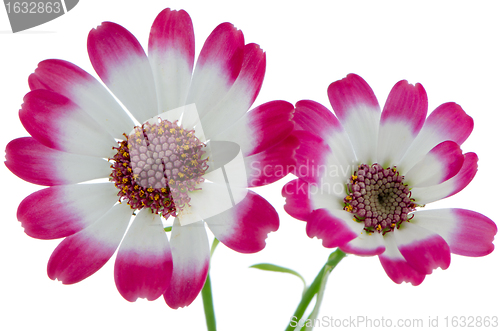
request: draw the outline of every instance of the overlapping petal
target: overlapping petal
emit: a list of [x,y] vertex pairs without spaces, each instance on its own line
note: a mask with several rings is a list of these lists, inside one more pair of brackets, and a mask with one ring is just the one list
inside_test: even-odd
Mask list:
[[493,239],[497,232],[497,226],[491,219],[479,213],[473,211],[462,209],[452,208],[450,209],[426,210],[421,210],[414,213],[414,223],[438,234],[446,241],[449,246],[452,253],[461,255],[474,257],[487,255],[494,250]]
[[415,286],[421,284],[425,278],[426,274],[418,271],[411,267],[399,250],[394,239],[392,234],[387,234],[384,240],[386,248],[383,254],[379,255],[379,259],[383,268],[387,274],[395,283],[400,284],[404,281],[410,283]]
[[117,204],[105,214],[88,227],[81,231],[64,239],[53,252],[49,260],[47,269],[48,275],[53,280],[57,279],[63,282],[63,284],[72,284],[80,281],[88,277],[97,271],[109,260],[116,250],[128,226],[132,211],[126,204]]
[[271,101],[255,108],[248,112],[229,128],[222,132],[211,136],[214,140],[225,141],[231,141],[237,143],[240,147],[244,156],[256,154],[274,146],[286,137],[292,132],[294,126],[292,120],[294,107],[290,103],[283,101]]
[[190,89],[187,100],[187,104],[195,103],[201,119],[203,118],[230,90],[238,76],[242,67],[244,55],[244,38],[242,32],[229,23],[223,23],[216,27],[207,39],[199,55],[193,75]]
[[284,177],[293,170],[296,165],[295,156],[296,150],[300,144],[299,139],[292,134],[279,143],[259,153],[248,156],[244,158],[247,178],[247,187],[253,187],[265,185],[275,182]]
[[89,56],[93,67],[102,80],[115,96],[119,99],[138,121],[142,123],[158,114],[158,108],[155,84],[151,67],[148,58],[139,42],[128,30],[117,24],[110,22],[104,22],[89,33],[87,45]]
[[106,90],[104,86],[88,73],[72,63],[62,60],[51,59],[40,62],[34,73],[30,75],[28,81],[31,89],[45,89],[53,91],[66,97],[76,104],[93,118],[97,123],[101,124],[105,123],[104,127],[115,139],[123,139],[123,132],[128,132],[134,126],[133,122],[110,93]]
[[145,298],[149,300],[155,300],[163,294],[168,286],[172,273],[172,254],[169,242],[163,228],[159,215],[151,213],[150,209],[144,209],[135,218],[126,235],[119,249],[116,259],[114,273],[116,285],[121,295],[128,301],[135,301],[139,298]]
[[202,122],[208,138],[212,137],[223,131],[237,121],[244,115],[253,103],[259,92],[263,82],[266,65],[266,57],[264,51],[256,44],[251,43],[244,46],[244,55],[241,69],[236,80],[226,95],[209,111],[203,115]]
[[450,249],[445,240],[437,234],[412,223],[406,222],[400,229],[394,231],[394,236],[398,249],[409,265],[420,273],[431,274],[433,270],[439,267],[444,270],[448,268],[451,258],[450,253]]
[[331,210],[323,209],[316,209],[308,216],[306,229],[307,235],[312,238],[315,237],[322,240],[323,246],[330,248],[342,246],[359,236],[363,228],[361,224],[354,221],[350,215],[346,212],[341,210],[332,212]]
[[230,248],[242,253],[254,253],[262,250],[265,246],[265,241],[269,233],[277,230],[279,226],[279,218],[275,209],[265,199],[253,192],[249,191],[245,198],[236,205],[236,206],[206,220],[208,226],[218,240]]
[[300,141],[300,145],[295,154],[296,165],[292,173],[310,183],[319,184],[322,178],[323,177],[328,175],[328,160],[332,155],[332,151],[326,142],[315,134],[302,130],[293,131],[293,136],[297,137]]
[[405,174],[405,182],[412,187],[423,187],[437,185],[453,177],[459,172],[463,165],[464,161],[464,157],[459,145],[452,141],[446,141],[439,144],[435,147],[420,161]]
[[448,140],[453,141],[460,145],[466,140],[472,131],[473,127],[473,121],[471,117],[467,115],[461,107],[455,103],[445,103],[436,108],[428,117],[418,135],[413,142],[408,148],[405,154],[398,164],[398,168],[404,173],[423,158],[430,150],[440,143]]
[[9,170],[19,177],[31,183],[42,185],[59,185],[72,184],[94,179],[105,178],[109,176],[109,163],[102,158],[66,153],[47,147],[31,137],[13,139],[6,147],[6,159],[5,164]]
[[316,134],[326,142],[340,164],[352,164],[356,159],[349,137],[337,118],[333,114],[332,112],[322,105],[314,101],[308,100],[301,100],[295,104],[295,111],[293,119],[296,125],[295,129],[305,131]]
[[176,218],[172,229],[171,242],[173,262],[173,270],[172,277],[164,294],[164,298],[166,302],[171,308],[176,309],[191,304],[201,290],[205,282],[209,267],[210,255],[210,250],[205,226],[202,221],[182,226]]
[[115,145],[115,140],[97,123],[84,111],[70,100],[63,96],[51,91],[40,89],[29,92],[24,98],[24,102],[19,114],[22,123],[31,136],[46,146],[55,149],[66,152],[99,157],[110,157],[114,155],[112,147]]
[[116,189],[112,183],[99,183],[94,184],[85,184],[63,185],[52,186],[33,193],[24,199],[20,204],[17,211],[17,217],[27,234],[35,238],[42,239],[54,239],[69,236],[85,228],[93,223],[111,208],[116,202]]
[[412,196],[418,204],[422,205],[449,197],[463,190],[472,180],[477,172],[478,168],[477,161],[478,163],[478,156],[474,153],[470,152],[465,154],[464,155],[464,160],[459,172],[453,177],[439,184],[425,187],[417,187],[412,189]]

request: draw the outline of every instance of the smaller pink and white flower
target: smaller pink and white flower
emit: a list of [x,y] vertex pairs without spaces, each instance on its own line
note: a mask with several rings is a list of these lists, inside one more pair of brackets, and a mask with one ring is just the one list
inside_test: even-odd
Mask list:
[[[129,31],[116,23],[106,22],[89,32],[87,47],[92,65],[106,86],[74,64],[60,60],[43,60],[29,79],[31,91],[25,96],[20,115],[21,122],[32,136],[12,140],[6,148],[6,165],[14,174],[27,181],[48,187],[26,197],[19,206],[17,216],[28,235],[41,239],[65,238],[54,251],[48,263],[48,276],[68,284],[79,282],[99,270],[117,250],[114,275],[118,290],[125,299],[133,302],[138,298],[156,299],[162,295],[171,308],[187,306],[194,300],[204,285],[209,266],[210,251],[206,229],[206,225],[223,244],[239,252],[251,254],[264,248],[267,235],[279,227],[278,213],[267,201],[247,188],[274,182],[287,174],[268,176],[263,172],[264,167],[285,168],[298,145],[297,139],[287,137],[293,129],[292,117],[294,106],[284,101],[271,101],[248,111],[260,91],[265,71],[266,55],[258,45],[245,42],[242,32],[229,23],[219,24],[207,39],[194,66],[194,33],[191,19],[185,11],[165,9],[156,18],[151,28],[147,55],[138,41]],[[164,229],[167,218],[172,219],[170,241]],[[102,183],[82,183],[96,179],[110,180]]]
[[477,171],[477,156],[473,153],[462,153],[460,146],[473,130],[473,120],[456,103],[447,103],[440,106],[427,117],[427,95],[421,84],[412,85],[403,80],[393,86],[382,112],[371,87],[359,76],[351,74],[329,85],[328,95],[335,114],[317,102],[306,100],[297,102],[294,117],[296,125],[293,135],[302,142],[296,153],[297,166],[294,172],[298,178],[287,183],[281,192],[286,199],[285,209],[291,216],[307,222],[306,231],[309,237],[322,239],[323,246],[330,248],[338,247],[345,252],[362,256],[378,256],[388,276],[396,283],[408,282],[418,286],[435,268],[447,269],[450,263],[451,253],[474,257],[487,255],[494,250],[493,240],[498,228],[488,217],[473,211],[458,208],[440,209],[423,209],[424,205],[456,194],[468,185]]

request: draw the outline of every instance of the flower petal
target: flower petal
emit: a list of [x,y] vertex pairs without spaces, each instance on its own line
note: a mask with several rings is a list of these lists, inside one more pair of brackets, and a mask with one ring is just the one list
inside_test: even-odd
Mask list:
[[218,240],[230,248],[241,253],[254,253],[263,249],[266,244],[265,240],[270,232],[277,231],[279,227],[279,218],[277,213],[273,206],[263,198],[250,190],[246,197],[232,208],[205,220],[210,229]]
[[90,31],[87,44],[88,51],[91,62],[95,70],[104,83],[135,117],[141,123],[158,114],[158,107],[154,80],[151,67],[148,59],[142,47],[138,41],[128,30],[117,24],[110,22],[103,22],[100,26]]
[[497,231],[497,227],[493,221],[483,215],[473,211],[462,209],[450,208],[452,209],[423,210],[415,212],[412,222],[438,234],[447,242],[450,247],[451,253],[467,256],[477,257],[487,255],[494,250],[494,246],[492,242]]
[[449,246],[443,238],[437,234],[419,226],[408,222],[404,222],[399,229],[394,231],[394,235],[397,246],[402,255],[411,267],[421,273],[427,274],[431,274],[433,270],[439,267],[444,270],[448,268],[451,259]]
[[191,19],[188,13],[183,10],[178,11],[167,8],[160,12],[156,18],[152,26],[149,38],[149,42],[148,53],[154,76],[160,113],[185,105],[187,95],[191,81],[191,77],[194,65],[195,47],[194,31]]
[[169,283],[172,273],[172,255],[167,237],[162,225],[160,217],[152,212],[148,209],[143,209],[136,217],[129,229],[121,245],[116,258],[114,273],[115,283],[121,295],[127,300],[132,302],[137,300],[137,298],[146,298],[151,301],[156,299],[163,294]]
[[405,80],[402,80],[393,87],[387,99],[381,116],[378,140],[377,162],[386,167],[397,164],[419,132],[425,121],[428,103],[426,93],[422,85],[418,83],[414,85],[410,84]]
[[201,119],[226,95],[231,88],[239,74],[242,66],[244,54],[244,38],[242,32],[229,23],[222,23],[216,27],[207,39],[201,51],[195,68],[187,101],[187,104],[195,103]]
[[115,141],[107,132],[79,107],[70,100],[63,96],[54,92],[46,90],[35,90],[28,93],[24,98],[24,102],[19,114],[22,124],[33,137],[48,147],[57,149],[66,152],[99,157],[111,157],[114,155],[113,148]]
[[348,135],[350,139],[358,161],[365,163],[371,163],[375,162],[376,156],[378,131],[380,116],[380,107],[376,98],[370,86],[360,77],[354,74],[350,74],[342,80],[332,83],[328,88],[328,96],[334,111]]
[[57,247],[52,254],[49,260],[47,270],[49,278],[55,280],[56,278],[64,284],[74,284],[90,276],[100,269],[111,257],[116,250],[126,230],[132,214],[132,210],[125,204],[117,204],[94,223],[80,232],[64,239]]
[[390,233],[384,236],[384,240],[386,248],[383,254],[379,255],[379,259],[383,268],[387,274],[395,283],[400,284],[404,281],[409,282],[413,285],[416,286],[422,283],[426,275],[412,268],[400,253],[394,240],[394,236]]
[[424,125],[418,135],[410,146],[398,165],[399,170],[404,173],[424,157],[430,150],[443,141],[450,140],[456,142],[459,146],[465,141],[472,131],[473,127],[473,121],[471,117],[467,115],[459,105],[454,103],[445,103],[436,108],[429,116],[426,120]]
[[187,224],[206,219],[217,215],[225,211],[234,207],[234,205],[238,203],[244,199],[248,192],[247,188],[242,188],[237,185],[231,185],[223,180],[225,179],[215,182],[206,181],[198,185],[199,190],[196,190],[189,193],[190,201],[190,206],[186,206],[180,211],[178,216],[180,223],[184,226]]
[[323,246],[329,248],[339,247],[358,237],[363,228],[363,225],[352,220],[351,214],[342,210],[339,210],[335,212],[324,209],[318,209],[313,211],[307,219],[306,232],[310,238],[316,237],[323,240],[322,241]]
[[20,204],[17,211],[17,218],[21,223],[25,231],[29,236],[40,239],[53,239],[65,237],[73,234],[85,228],[97,220],[111,208],[117,201],[117,190],[112,183],[101,183],[97,184],[89,184],[67,185],[54,186],[37,191],[25,198]]
[[6,146],[6,158],[5,165],[17,176],[31,183],[42,185],[56,185],[71,184],[89,180],[108,177],[110,173],[108,162],[100,158],[67,153],[46,147],[30,136],[13,140]]
[[282,191],[282,195],[286,200],[284,208],[287,213],[293,217],[303,221],[307,220],[309,216],[313,211],[311,202],[309,196],[309,184],[305,181],[299,178],[291,181],[284,185]]
[[260,90],[264,78],[266,63],[266,56],[262,49],[256,44],[251,43],[244,46],[244,56],[241,70],[237,78],[228,93],[207,113],[203,116],[202,121],[208,137],[212,137],[229,127],[244,115],[252,105]]
[[29,76],[29,84],[31,89],[45,89],[53,91],[66,97],[72,101],[91,116],[97,122],[104,126],[107,131],[115,138],[119,139],[123,139],[123,133],[128,133],[134,125],[131,119],[102,84],[98,82],[95,78],[85,71],[72,63],[61,60],[51,59],[40,62],[34,73]]
[[282,141],[272,147],[267,149],[262,152],[248,156],[244,158],[247,176],[247,183],[248,187],[253,187],[265,185],[272,183],[286,176],[295,166],[295,157],[294,159],[295,150],[299,147],[300,143],[298,139],[292,134]]
[[471,152],[464,154],[464,162],[459,172],[455,176],[448,180],[437,185],[425,187],[416,187],[412,189],[412,198],[414,198],[417,204],[422,205],[449,197],[459,192],[467,186],[471,182],[475,175],[478,168],[477,166],[478,158],[476,154]]
[[410,187],[425,187],[439,184],[453,177],[459,172],[463,165],[464,157],[459,145],[452,141],[446,141],[439,144],[435,147],[420,161],[405,174],[404,173],[405,181]]
[[209,267],[210,255],[209,245],[205,227],[203,222],[198,222],[182,226],[176,218],[172,229],[171,240],[173,263],[174,267],[171,281],[168,288],[164,294],[164,299],[169,306],[174,309],[187,306],[193,302],[202,288],[205,282]]
[[368,235],[366,232],[362,232],[359,236],[348,242],[339,248],[346,253],[353,254],[360,256],[369,256],[378,255],[382,254],[385,250],[385,245],[381,235],[377,233]]
[[302,100],[296,103],[293,120],[296,124],[296,130],[304,130],[317,135],[323,139],[327,143],[334,154],[341,164],[350,164],[354,162],[356,158],[350,141],[347,134],[338,120],[331,111],[319,103],[309,100]]
[[241,147],[243,155],[246,156],[259,153],[275,145],[284,139],[292,132],[294,125],[292,121],[294,106],[286,101],[271,101],[255,108],[248,112],[233,125],[224,131],[216,134],[211,138],[220,141],[231,141],[237,143]]
[[328,159],[332,152],[329,146],[321,138],[314,134],[307,131],[294,131],[293,135],[298,138],[300,142],[300,147],[295,151],[296,166],[293,170],[292,173],[298,177],[310,183],[318,184],[327,171],[327,167],[329,164]]

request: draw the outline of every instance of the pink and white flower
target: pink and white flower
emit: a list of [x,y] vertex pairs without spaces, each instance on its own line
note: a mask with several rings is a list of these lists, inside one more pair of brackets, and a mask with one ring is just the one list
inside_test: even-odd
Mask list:
[[[31,136],[12,140],[6,148],[6,166],[15,174],[28,182],[49,186],[26,197],[19,206],[17,216],[28,235],[41,239],[65,238],[54,251],[48,263],[48,276],[68,284],[76,283],[93,274],[107,262],[118,248],[114,274],[117,289],[126,300],[134,301],[138,298],[156,299],[162,295],[171,308],[187,306],[194,300],[204,284],[209,266],[210,252],[205,223],[222,243],[238,252],[251,253],[263,250],[268,233],[278,229],[279,221],[275,209],[264,199],[246,188],[272,182],[286,175],[267,176],[260,170],[265,166],[275,167],[289,164],[299,141],[287,137],[294,127],[291,119],[294,107],[285,101],[272,101],[248,111],[258,94],[264,77],[267,56],[257,44],[245,44],[242,32],[229,23],[219,24],[207,39],[194,66],[194,33],[191,19],[185,11],[165,9],[156,18],[151,28],[147,55],[138,41],[130,32],[118,24],[105,22],[89,33],[87,45],[91,63],[106,87],[91,75],[72,63],[61,60],[43,60],[29,79],[31,91],[26,94],[19,117]],[[228,180],[216,171],[208,146],[218,142],[231,143],[238,148],[248,179],[230,178],[233,199],[228,194]],[[170,216],[174,219],[169,241],[162,220]],[[215,209],[222,201],[232,201],[232,208]],[[112,182],[83,182],[105,178]],[[232,177],[229,169],[223,176]],[[196,111],[187,111],[193,105]]]
[[297,167],[294,172],[299,177],[285,185],[281,193],[286,199],[285,210],[293,217],[307,222],[306,231],[309,237],[322,239],[322,244],[329,248],[338,247],[345,252],[362,256],[378,256],[388,276],[397,283],[404,281],[417,285],[437,267],[447,269],[450,263],[450,253],[474,257],[487,255],[495,249],[492,242],[497,230],[495,223],[485,216],[476,212],[457,208],[441,209],[423,209],[424,205],[456,194],[468,185],[477,171],[477,155],[471,152],[463,154],[460,146],[473,130],[473,120],[456,103],[447,103],[440,106],[427,117],[427,95],[421,84],[412,85],[403,80],[393,86],[382,112],[372,90],[361,77],[351,74],[329,85],[328,95],[335,114],[317,102],[306,100],[297,102],[294,117],[296,131],[292,134],[302,142],[296,153]]

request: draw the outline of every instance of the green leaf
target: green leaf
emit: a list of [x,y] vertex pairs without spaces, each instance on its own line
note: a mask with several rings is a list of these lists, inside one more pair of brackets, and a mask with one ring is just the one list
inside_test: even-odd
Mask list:
[[165,233],[166,232],[170,232],[172,230],[172,226],[168,226],[164,228]]
[[305,292],[307,287],[305,279],[297,272],[291,269],[267,263],[259,263],[261,264],[257,264],[250,266],[250,268],[254,268],[266,271],[270,271],[277,272],[287,273],[295,276],[299,278],[300,278],[303,283],[304,289],[303,288],[303,293]]

